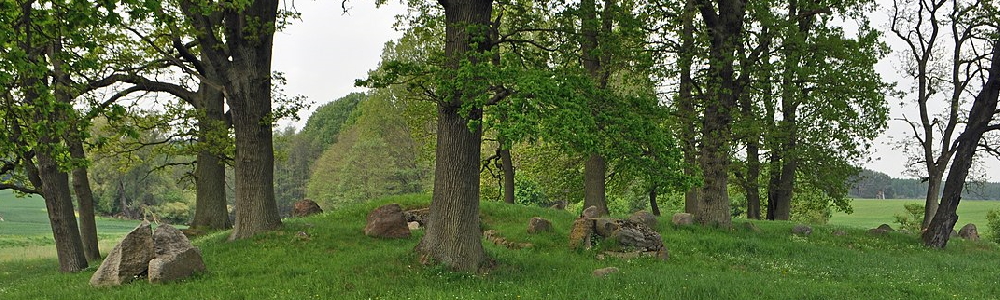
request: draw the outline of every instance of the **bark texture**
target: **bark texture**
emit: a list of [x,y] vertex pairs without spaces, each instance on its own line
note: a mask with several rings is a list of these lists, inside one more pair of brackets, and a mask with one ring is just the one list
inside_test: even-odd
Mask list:
[[198,152],[195,176],[197,193],[195,214],[191,226],[211,230],[221,230],[231,228],[226,199],[226,186],[225,165],[223,161],[214,149],[218,149],[222,145],[215,145],[216,140],[211,138],[227,131],[224,113],[224,103],[225,99],[222,91],[204,82],[199,85],[196,109],[200,110],[198,122],[198,143],[203,145],[202,150]]
[[[447,99],[438,101],[437,140],[434,189],[428,217],[427,231],[415,249],[425,262],[435,261],[443,264],[456,271],[475,272],[488,265],[490,260],[482,247],[479,213],[479,169],[482,133],[481,127],[470,128],[470,121],[479,121],[482,117],[481,108],[472,108],[467,115],[462,115],[462,105],[478,92],[465,85],[463,89],[453,90]],[[492,0],[438,0],[445,10],[446,32],[445,55],[449,69],[457,70],[462,60],[467,59],[472,63],[480,63],[474,54],[485,52],[492,47],[488,31],[492,9]],[[445,80],[456,80],[453,76]]]
[[921,236],[926,246],[937,248],[944,248],[948,242],[957,220],[957,207],[961,200],[961,193],[963,189],[971,167],[976,150],[983,135],[988,131],[1000,128],[996,125],[991,126],[997,106],[998,98],[1000,94],[1000,40],[993,40],[992,60],[987,79],[982,91],[977,95],[969,114],[968,123],[965,130],[957,139],[958,144],[954,155],[954,159],[945,182],[942,201],[928,227]]
[[746,11],[745,2],[738,0],[697,0],[697,7],[701,14],[710,35],[709,65],[707,83],[709,87],[703,104],[704,114],[702,129],[702,147],[700,153],[700,163],[704,177],[704,183],[698,204],[698,211],[695,215],[696,222],[705,225],[731,226],[730,201],[728,195],[728,182],[730,159],[729,150],[732,137],[731,131],[732,123],[732,109],[736,107],[739,94],[738,85],[734,75],[735,51],[742,42],[741,34],[743,30],[744,18]]
[[[90,183],[88,176],[88,172],[86,167],[77,167],[72,170],[72,188],[77,198],[79,217],[79,228],[85,257],[88,261],[92,261],[101,259],[98,241],[93,192]],[[67,140],[71,157],[82,160],[86,159],[83,144],[78,139],[68,138]]]
[[504,202],[510,204],[516,203],[515,194],[515,171],[512,162],[511,153],[509,149],[502,149],[498,151],[500,156],[503,173],[503,188]]

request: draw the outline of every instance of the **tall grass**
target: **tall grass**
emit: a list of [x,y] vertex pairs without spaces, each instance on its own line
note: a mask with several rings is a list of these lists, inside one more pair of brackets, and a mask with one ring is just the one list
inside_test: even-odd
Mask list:
[[[672,257],[664,262],[648,258],[596,260],[596,251],[574,251],[567,248],[567,234],[574,215],[564,211],[495,203],[482,203],[483,226],[497,231],[511,241],[531,243],[535,246],[516,251],[486,243],[486,250],[499,264],[487,274],[452,273],[438,266],[421,266],[412,250],[423,233],[419,231],[409,239],[389,240],[366,237],[362,231],[366,214],[380,203],[401,203],[405,208],[427,205],[427,196],[400,196],[373,203],[343,207],[322,215],[299,219],[287,219],[283,229],[235,242],[226,242],[225,231],[196,239],[210,272],[176,283],[155,286],[142,281],[115,288],[92,288],[86,283],[94,268],[75,274],[59,274],[54,259],[26,260],[0,264],[0,299],[453,299],[996,299],[1000,293],[1000,253],[996,244],[953,241],[945,251],[923,248],[915,236],[898,233],[871,235],[858,228],[839,226],[816,226],[811,236],[791,236],[792,222],[754,222],[760,231],[749,230],[739,221],[732,229],[717,229],[694,226],[679,227],[661,223],[660,231]],[[555,231],[541,234],[528,234],[525,227],[530,217],[543,217],[552,220]],[[593,269],[614,266],[622,271],[601,278],[590,275]],[[832,230],[848,230],[845,236],[832,235]],[[309,233],[306,240],[297,236],[299,231]]]

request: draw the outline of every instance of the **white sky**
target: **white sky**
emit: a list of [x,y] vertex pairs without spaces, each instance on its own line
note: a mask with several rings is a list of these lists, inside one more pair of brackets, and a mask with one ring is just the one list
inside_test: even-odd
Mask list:
[[[372,0],[352,0],[345,5],[350,9],[347,14],[342,13],[341,0],[296,0],[293,5],[302,14],[302,18],[275,36],[273,65],[275,70],[284,72],[288,81],[285,91],[288,95],[306,95],[314,104],[310,109],[299,113],[301,120],[293,124],[300,129],[314,109],[320,105],[353,92],[360,92],[366,89],[353,87],[354,80],[365,78],[368,71],[377,67],[385,42],[402,36],[391,27],[395,22],[395,16],[405,12],[405,7],[393,0],[386,6],[376,9]],[[888,174],[893,177],[903,177],[905,157],[890,146],[891,137],[901,138],[910,130],[907,124],[897,120],[905,113],[912,118],[917,116],[914,108],[905,109],[899,106],[900,99],[888,99],[891,109],[889,127],[885,134],[875,140],[872,160],[865,167]],[[893,53],[875,67],[887,81],[901,81],[900,72],[894,66],[900,60]],[[881,10],[872,15],[874,27],[886,30],[886,12]],[[992,162],[988,169],[987,177],[994,181],[1000,178],[993,170],[1000,170],[1000,164]],[[887,33],[885,40],[894,48],[902,46],[895,37]],[[900,86],[905,90],[906,82],[900,82]]]

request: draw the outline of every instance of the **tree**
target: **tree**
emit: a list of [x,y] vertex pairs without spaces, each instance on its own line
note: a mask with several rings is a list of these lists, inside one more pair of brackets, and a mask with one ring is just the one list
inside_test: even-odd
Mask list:
[[[959,125],[967,121],[960,113],[964,94],[971,93],[970,84],[978,77],[976,69],[987,58],[976,49],[984,47],[976,35],[975,15],[980,7],[989,5],[988,1],[906,0],[894,0],[891,12],[891,31],[907,45],[902,55],[907,63],[904,68],[906,75],[916,81],[913,100],[919,109],[919,122],[903,115],[903,121],[911,125],[912,133],[908,141],[901,142],[905,152],[911,155],[911,168],[921,164],[920,170],[912,170],[927,181],[923,227],[927,227],[936,213],[945,172],[957,149],[954,137]],[[943,114],[934,112],[935,102],[944,106]],[[920,148],[914,154],[910,146],[914,145]]]
[[276,229],[281,226],[274,191],[274,157],[272,139],[272,124],[276,119],[272,113],[271,89],[272,85],[271,62],[273,37],[278,25],[278,0],[259,0],[235,3],[222,3],[181,0],[180,9],[193,30],[206,60],[204,66],[221,74],[222,82],[212,83],[225,88],[226,101],[231,109],[236,141],[234,170],[235,168],[236,219],[230,240],[246,238],[260,232]]
[[[957,144],[954,158],[945,183],[943,199],[939,207],[926,230],[922,235],[925,245],[936,248],[944,248],[947,244],[958,218],[956,211],[961,199],[961,193],[964,187],[977,148],[983,136],[987,131],[1000,129],[1000,125],[991,123],[995,120],[998,98],[1000,94],[1000,38],[995,38],[992,42],[992,56],[987,78],[980,92],[975,98],[969,113],[968,122],[964,131],[957,139]],[[1000,26],[998,26],[994,34],[1000,34]]]
[[427,231],[417,246],[417,251],[421,253],[425,260],[435,260],[457,271],[475,272],[488,265],[489,260],[481,244],[481,232],[479,228],[479,166],[482,132],[481,123],[482,109],[474,99],[484,94],[483,79],[469,73],[467,70],[485,62],[481,56],[492,48],[488,32],[492,11],[493,0],[440,0],[439,4],[444,8],[446,32],[444,59],[446,68],[441,77],[438,93],[444,98],[438,100],[437,143],[434,190],[429,212]]

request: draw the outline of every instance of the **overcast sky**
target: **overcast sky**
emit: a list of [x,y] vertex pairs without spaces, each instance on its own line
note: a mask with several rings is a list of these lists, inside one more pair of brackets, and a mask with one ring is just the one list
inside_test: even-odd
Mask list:
[[[377,67],[385,42],[402,36],[392,28],[396,15],[404,12],[406,8],[391,0],[389,5],[377,9],[371,0],[355,0],[347,3],[349,13],[343,14],[339,0],[296,0],[294,6],[301,13],[303,18],[275,36],[273,65],[276,71],[285,72],[288,83],[285,89],[287,95],[305,95],[315,103],[310,109],[299,113],[301,120],[293,124],[300,129],[314,109],[320,105],[353,92],[361,92],[366,90],[352,86],[355,80],[365,78],[368,71]],[[889,130],[874,141],[875,151],[866,167],[896,177],[903,177],[905,157],[893,149],[889,143],[892,137],[900,138],[910,129],[905,123],[896,120],[905,114],[912,118],[917,117],[915,110],[899,107],[900,99],[889,98],[890,114]],[[875,68],[889,81],[903,81],[898,75],[901,71],[894,67],[900,62],[893,53]],[[872,15],[874,26],[883,30],[887,18],[883,10]],[[894,37],[886,35],[892,48],[902,46]],[[988,173],[990,180],[998,180],[1000,176]],[[994,161],[989,170],[1000,170]],[[906,87],[907,82],[901,82],[902,87]]]

